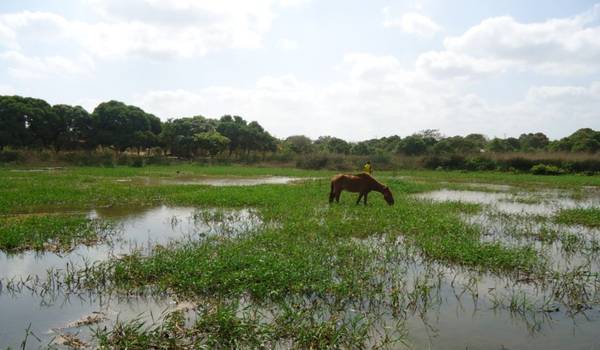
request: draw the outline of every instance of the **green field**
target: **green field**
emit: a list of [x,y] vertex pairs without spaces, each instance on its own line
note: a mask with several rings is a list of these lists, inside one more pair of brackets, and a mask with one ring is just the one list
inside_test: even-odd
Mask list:
[[[195,322],[186,323],[182,312],[174,312],[155,325],[136,320],[118,323],[95,333],[94,338],[102,346],[123,348],[184,347],[199,341],[208,347],[268,347],[283,344],[298,348],[397,346],[409,346],[411,336],[404,324],[408,314],[427,308],[432,293],[442,275],[431,274],[434,267],[444,267],[544,285],[555,294],[543,301],[512,296],[487,295],[491,305],[518,313],[543,313],[548,304],[560,303],[572,311],[578,304],[597,305],[596,295],[589,293],[587,286],[598,278],[594,273],[557,270],[534,244],[505,244],[500,240],[488,241],[482,239],[485,228],[463,219],[486,211],[480,203],[420,201],[415,194],[442,189],[459,190],[471,189],[470,183],[502,184],[514,186],[509,192],[559,189],[572,198],[584,197],[589,186],[600,186],[600,177],[567,175],[559,176],[541,176],[488,172],[401,171],[377,173],[377,177],[392,189],[397,204],[389,207],[378,193],[371,194],[368,207],[354,205],[356,195],[344,193],[340,204],[328,205],[329,179],[335,172],[272,168],[228,167],[207,167],[183,165],[162,167],[68,168],[33,172],[18,168],[0,168],[0,249],[7,252],[31,249],[43,250],[50,246],[69,247],[111,239],[106,225],[83,215],[88,210],[103,207],[144,207],[161,205],[227,209],[250,208],[260,214],[262,224],[235,238],[211,237],[202,240],[158,247],[148,256],[135,253],[57,276],[56,284],[69,285],[69,289],[90,290],[100,293],[163,293],[201,305],[195,311]],[[166,184],[156,180],[252,177],[269,176],[303,177],[307,180],[283,185],[233,186],[221,187],[172,183]],[[512,236],[548,243],[561,242],[564,249],[589,249],[589,256],[595,256],[594,243],[547,228],[543,231],[514,226]],[[546,225],[558,223],[598,226],[598,209],[572,209],[547,217],[504,216],[503,223],[533,221]],[[416,260],[424,270],[409,281],[403,266]],[[525,205],[535,205],[537,200],[519,199]],[[375,335],[373,329],[385,329],[385,335]],[[497,192],[492,186],[479,191]],[[369,301],[370,307],[360,307]]]

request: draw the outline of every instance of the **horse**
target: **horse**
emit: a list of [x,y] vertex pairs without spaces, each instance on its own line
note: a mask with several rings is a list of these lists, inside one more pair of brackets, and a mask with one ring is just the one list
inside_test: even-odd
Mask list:
[[345,190],[350,192],[359,193],[359,196],[356,202],[357,206],[360,202],[361,198],[364,198],[364,205],[367,205],[367,197],[369,192],[374,191],[382,193],[385,200],[390,206],[394,204],[394,199],[392,193],[388,187],[378,182],[370,175],[366,173],[356,174],[357,175],[345,174],[341,174],[334,176],[331,180],[331,188],[329,198],[329,203],[333,203],[334,198],[338,204],[339,200],[342,191]]

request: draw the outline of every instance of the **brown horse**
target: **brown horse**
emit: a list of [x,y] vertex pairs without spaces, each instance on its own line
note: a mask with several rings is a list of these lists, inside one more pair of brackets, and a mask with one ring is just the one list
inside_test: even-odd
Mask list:
[[333,177],[331,181],[331,191],[329,197],[329,202],[332,203],[334,199],[339,203],[339,199],[342,191],[345,190],[350,192],[359,193],[359,196],[356,204],[360,203],[361,198],[364,198],[364,204],[367,205],[367,197],[369,192],[374,191],[382,193],[386,202],[390,205],[394,205],[394,198],[389,188],[375,180],[373,177],[366,173],[363,173],[354,175],[344,174],[340,174]]

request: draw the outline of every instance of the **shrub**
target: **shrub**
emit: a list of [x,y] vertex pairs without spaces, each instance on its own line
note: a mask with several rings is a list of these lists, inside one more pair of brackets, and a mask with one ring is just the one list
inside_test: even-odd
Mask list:
[[496,170],[497,166],[496,162],[493,160],[489,158],[485,157],[475,157],[473,158],[468,160],[466,165],[468,170],[476,170],[481,171],[488,170]]
[[20,152],[9,150],[3,150],[5,151],[0,151],[0,163],[5,163],[18,162],[23,160],[23,158]]
[[511,168],[516,169],[516,170],[525,172],[531,170],[532,167],[536,164],[533,160],[524,158],[522,157],[515,157],[513,158],[509,158],[505,160],[505,164],[506,168]]
[[531,169],[531,172],[536,175],[560,175],[565,173],[564,170],[563,170],[556,166],[552,165],[540,164],[536,164],[538,165],[534,165]]
[[350,170],[355,168],[347,158],[341,155],[327,154],[311,154],[297,159],[296,164],[297,168],[311,169],[316,170],[320,169],[343,170]]
[[137,157],[133,158],[130,164],[131,167],[135,167],[139,168],[144,167],[145,163],[145,160],[141,157]]

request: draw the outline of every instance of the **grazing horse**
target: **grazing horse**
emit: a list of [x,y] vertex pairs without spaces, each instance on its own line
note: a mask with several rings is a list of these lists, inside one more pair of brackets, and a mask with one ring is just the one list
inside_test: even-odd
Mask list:
[[333,177],[331,181],[331,189],[329,197],[329,203],[332,203],[334,199],[339,203],[339,199],[342,191],[345,190],[351,192],[360,193],[356,204],[360,203],[361,198],[364,198],[364,204],[367,205],[367,197],[369,192],[374,191],[382,193],[386,202],[390,205],[394,205],[394,198],[389,188],[375,180],[373,177],[366,173],[363,173],[354,175],[344,174],[340,174]]

